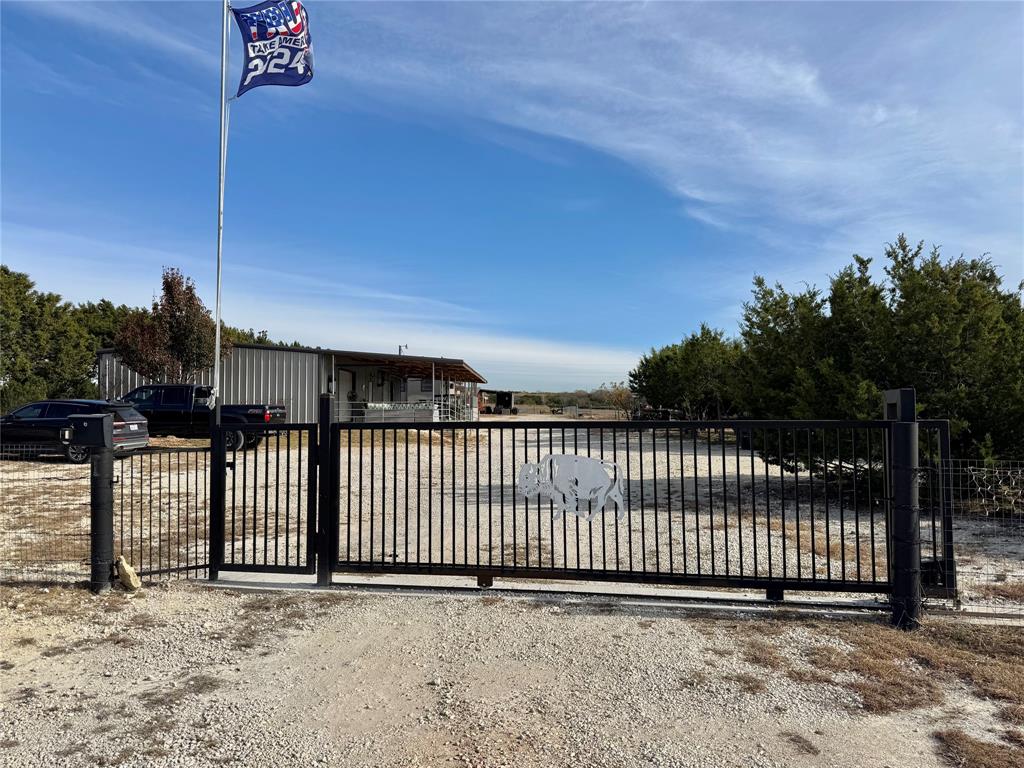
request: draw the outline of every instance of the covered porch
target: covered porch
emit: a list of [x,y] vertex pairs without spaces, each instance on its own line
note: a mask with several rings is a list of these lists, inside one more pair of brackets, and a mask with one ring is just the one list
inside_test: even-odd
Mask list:
[[484,378],[461,359],[424,357],[411,355],[339,351],[323,351],[325,368],[328,372],[327,390],[335,395],[335,421],[342,422],[470,421],[478,419],[477,398],[479,386],[486,383]]

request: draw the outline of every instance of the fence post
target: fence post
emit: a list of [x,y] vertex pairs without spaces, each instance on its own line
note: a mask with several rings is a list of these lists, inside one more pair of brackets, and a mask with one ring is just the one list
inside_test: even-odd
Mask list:
[[208,580],[217,581],[219,577],[219,571],[224,559],[224,495],[226,464],[226,455],[223,432],[218,424],[214,423],[214,416],[211,410],[211,466],[209,486],[210,504],[210,522],[208,552]]
[[922,595],[918,479],[918,426],[916,422],[916,398],[913,388],[886,391],[885,396],[886,418],[892,421],[891,473],[893,482],[892,547],[892,585],[891,590],[892,624],[902,629],[913,629],[919,626],[922,606]]
[[331,480],[331,456],[330,443],[333,406],[333,397],[328,394],[320,394],[319,409],[317,447],[318,477],[317,530],[317,586],[327,586],[331,585],[331,555],[332,529],[331,518],[333,507],[331,500],[333,489]]
[[[107,592],[111,587],[114,556],[113,527],[113,452],[111,448],[94,446],[91,450],[90,467],[90,500],[91,504],[90,547],[91,572],[90,579],[90,588],[95,593]],[[107,430],[112,430],[112,419],[108,416],[104,425]]]
[[941,465],[941,493],[943,512],[942,522],[943,540],[943,581],[946,597],[953,598],[957,597],[957,587],[953,533],[952,457],[949,424],[947,420],[940,425],[939,439],[940,443]]

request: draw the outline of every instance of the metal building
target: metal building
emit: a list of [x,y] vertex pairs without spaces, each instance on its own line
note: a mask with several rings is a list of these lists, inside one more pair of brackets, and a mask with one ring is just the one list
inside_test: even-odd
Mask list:
[[[319,395],[327,391],[335,395],[337,421],[429,421],[472,420],[477,417],[477,387],[487,381],[462,359],[427,357],[408,355],[248,344],[236,344],[221,364],[221,389],[224,404],[258,403],[279,404],[286,406],[289,422],[316,422]],[[111,349],[99,351],[97,358],[99,394],[103,399],[116,399],[138,386],[155,382],[143,377],[120,362]],[[211,385],[213,371],[209,368],[198,373],[195,384]]]

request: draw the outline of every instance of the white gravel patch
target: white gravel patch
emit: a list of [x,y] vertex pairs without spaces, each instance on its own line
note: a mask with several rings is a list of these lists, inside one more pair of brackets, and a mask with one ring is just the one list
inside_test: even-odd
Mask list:
[[[350,592],[253,594],[177,585],[152,589],[130,600],[118,595],[96,599],[79,592],[4,589],[0,618],[0,639],[5,659],[0,714],[0,759],[6,766],[72,766],[114,764],[129,766],[281,765],[412,766],[697,766],[938,765],[930,738],[934,718],[956,722],[956,712],[941,707],[881,717],[859,714],[856,697],[839,684],[799,682],[744,660],[743,649],[752,638],[764,638],[795,664],[814,644],[839,644],[856,623],[817,633],[799,624],[763,633],[770,624],[740,613],[719,615],[590,599],[544,601],[455,594],[407,595]],[[819,754],[798,748],[791,734],[805,738]]]

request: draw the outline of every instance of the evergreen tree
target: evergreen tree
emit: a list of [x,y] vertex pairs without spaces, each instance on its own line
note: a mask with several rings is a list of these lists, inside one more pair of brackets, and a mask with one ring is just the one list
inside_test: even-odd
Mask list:
[[29,276],[0,265],[0,392],[0,407],[5,412],[23,403],[38,399],[58,397],[86,397],[95,395],[95,386],[91,380],[93,356],[88,334],[76,321],[72,306],[55,294],[38,292]]

